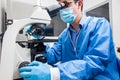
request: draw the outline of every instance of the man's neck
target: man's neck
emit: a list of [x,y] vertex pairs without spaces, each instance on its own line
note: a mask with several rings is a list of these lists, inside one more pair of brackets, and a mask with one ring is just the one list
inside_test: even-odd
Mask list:
[[74,30],[75,29],[77,32],[78,30],[79,23],[82,17],[82,15],[78,15],[75,21],[71,24]]

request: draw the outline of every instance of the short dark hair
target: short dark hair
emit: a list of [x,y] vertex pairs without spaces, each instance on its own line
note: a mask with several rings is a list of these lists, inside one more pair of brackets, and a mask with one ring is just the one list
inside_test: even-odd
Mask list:
[[[76,3],[76,2],[80,0],[72,0]],[[82,0],[82,1],[83,1],[84,0]]]
[[[72,0],[76,3],[80,0]],[[83,9],[83,5],[81,9],[82,11]],[[83,1],[84,0],[82,0],[82,1]]]
[[74,0],[75,4],[78,0]]

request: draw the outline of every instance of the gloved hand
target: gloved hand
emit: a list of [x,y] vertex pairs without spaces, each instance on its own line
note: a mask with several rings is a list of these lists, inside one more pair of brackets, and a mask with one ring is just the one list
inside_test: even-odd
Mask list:
[[47,44],[43,44],[46,46],[45,51],[47,53],[42,53],[42,56],[46,57],[46,59],[50,48],[51,47]]
[[[47,61],[48,50],[50,49],[49,45],[45,44],[42,44],[46,47],[44,47],[44,51],[41,52],[40,55],[35,58],[36,61],[39,61],[43,63],[46,63]],[[37,49],[41,49],[43,48],[39,48]],[[39,52],[39,51],[38,50],[38,52]]]
[[47,44],[43,44],[46,46],[46,50],[45,48],[46,52],[48,52],[48,51],[50,48],[51,47]]
[[50,68],[46,65],[40,62],[35,61],[29,64],[28,65],[28,66],[20,68],[20,76],[23,77],[24,80],[50,80]]

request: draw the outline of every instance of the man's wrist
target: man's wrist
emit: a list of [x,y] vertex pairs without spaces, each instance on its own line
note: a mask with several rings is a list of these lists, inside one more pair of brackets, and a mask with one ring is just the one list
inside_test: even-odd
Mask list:
[[51,76],[51,80],[60,80],[60,72],[58,68],[57,67],[55,68],[50,68]]

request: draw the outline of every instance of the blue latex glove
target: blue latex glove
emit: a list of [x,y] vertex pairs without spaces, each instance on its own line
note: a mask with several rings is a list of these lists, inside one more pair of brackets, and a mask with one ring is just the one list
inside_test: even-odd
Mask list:
[[47,44],[43,44],[46,46],[46,50],[45,48],[46,52],[48,52],[48,51],[50,48],[51,47]]
[[48,51],[49,53],[50,46],[48,44],[44,44],[46,47],[45,51],[47,52],[45,53],[40,54],[45,57],[47,57]]
[[50,68],[46,65],[40,62],[35,61],[29,64],[28,65],[28,66],[20,68],[20,76],[24,78],[24,80],[50,80]]

